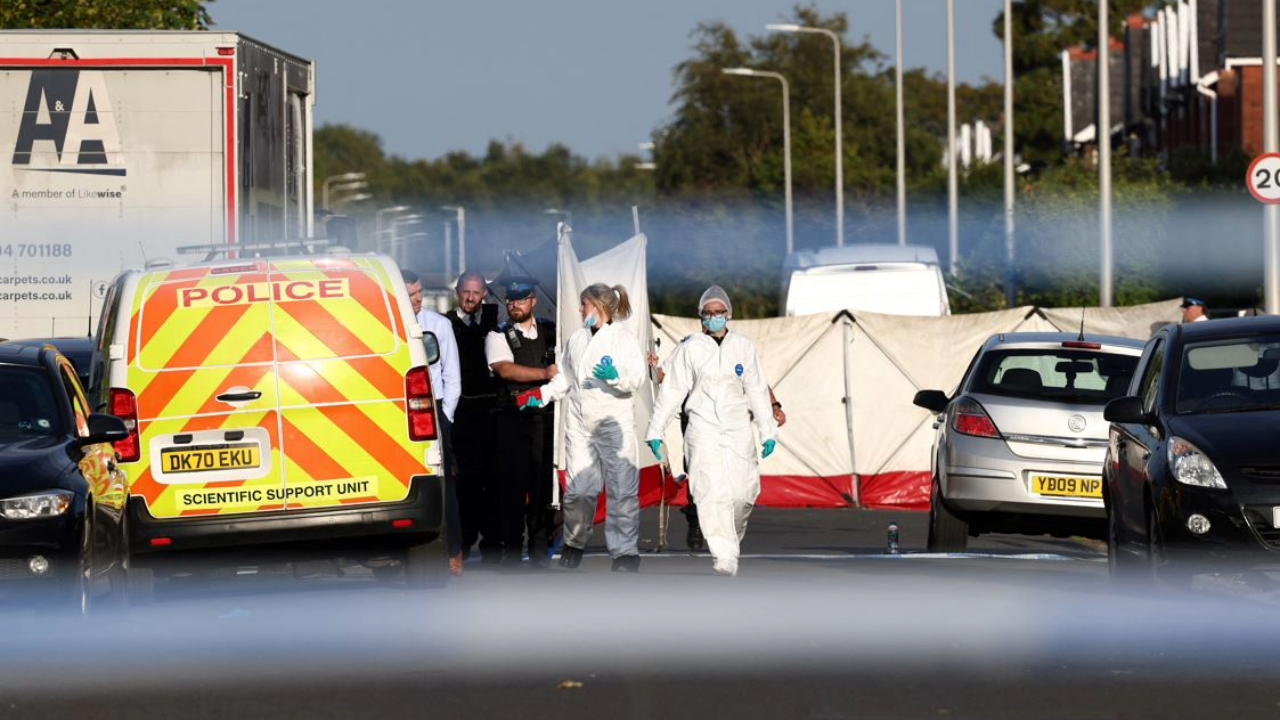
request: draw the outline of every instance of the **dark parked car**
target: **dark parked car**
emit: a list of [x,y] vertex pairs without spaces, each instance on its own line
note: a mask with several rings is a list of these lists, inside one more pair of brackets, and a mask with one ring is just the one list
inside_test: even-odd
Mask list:
[[70,362],[52,346],[39,346],[0,342],[0,597],[52,594],[58,606],[86,610],[99,600],[122,601],[128,592],[123,516],[127,492],[125,475],[117,469],[113,442],[129,437],[124,421],[109,415],[91,413],[82,387]]
[[12,344],[35,347],[41,347],[45,345],[52,345],[71,362],[73,367],[82,386],[86,391],[90,390],[90,383],[91,365],[96,347],[95,339],[87,336],[67,336],[46,338],[13,340],[7,341]]
[[1172,325],[1161,329],[1146,345],[1130,393],[1107,404],[1104,417],[1112,423],[1104,466],[1104,500],[1108,523],[1110,567],[1114,576],[1164,580],[1173,585],[1189,586],[1192,575],[1205,571],[1236,571],[1261,564],[1280,565],[1280,394],[1280,317],[1256,317]]

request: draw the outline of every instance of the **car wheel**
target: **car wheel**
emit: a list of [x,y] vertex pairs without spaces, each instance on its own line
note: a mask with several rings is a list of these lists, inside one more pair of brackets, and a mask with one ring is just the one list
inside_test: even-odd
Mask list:
[[969,524],[953,514],[943,504],[939,484],[935,477],[932,486],[927,549],[931,552],[962,552],[966,551],[969,532]]
[[407,551],[405,566],[405,578],[407,586],[415,588],[436,588],[444,586],[448,577],[448,570],[444,535],[435,540],[410,546]]

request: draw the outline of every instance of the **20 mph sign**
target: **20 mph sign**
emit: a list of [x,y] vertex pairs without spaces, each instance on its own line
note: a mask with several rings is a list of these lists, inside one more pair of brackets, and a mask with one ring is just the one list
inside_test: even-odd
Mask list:
[[1248,168],[1247,177],[1247,186],[1254,198],[1265,204],[1280,204],[1280,153],[1266,153],[1255,158]]

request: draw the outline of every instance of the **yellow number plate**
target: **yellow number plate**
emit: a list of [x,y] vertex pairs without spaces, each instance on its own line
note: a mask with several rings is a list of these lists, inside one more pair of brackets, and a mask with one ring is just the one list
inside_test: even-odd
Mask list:
[[258,468],[261,463],[259,446],[254,443],[242,443],[195,447],[186,449],[168,449],[161,452],[161,460],[164,473],[185,473]]
[[1034,475],[1032,479],[1032,492],[1037,495],[1067,497],[1102,498],[1102,480],[1097,478],[1087,478]]

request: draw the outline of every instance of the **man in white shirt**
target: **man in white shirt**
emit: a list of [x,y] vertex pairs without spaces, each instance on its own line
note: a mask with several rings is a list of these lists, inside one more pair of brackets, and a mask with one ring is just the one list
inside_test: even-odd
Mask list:
[[423,330],[435,334],[439,349],[439,360],[428,367],[433,393],[437,400],[441,415],[440,426],[446,477],[446,497],[445,501],[447,550],[450,570],[453,575],[461,575],[463,567],[461,531],[456,493],[456,479],[453,467],[451,427],[454,413],[461,393],[461,379],[457,346],[451,322],[442,315],[423,306],[424,291],[420,278],[412,270],[402,269],[402,277],[407,287],[413,312]]

